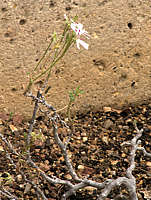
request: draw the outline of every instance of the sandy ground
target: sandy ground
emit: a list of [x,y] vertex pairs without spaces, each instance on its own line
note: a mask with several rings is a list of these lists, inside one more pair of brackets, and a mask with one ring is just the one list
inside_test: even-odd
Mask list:
[[91,40],[89,40],[90,47],[88,51],[83,49],[80,52],[76,47],[72,47],[68,53],[60,63],[54,69],[50,80],[51,90],[47,96],[47,100],[58,109],[65,107],[69,101],[68,92],[78,86],[85,92],[77,101],[76,105],[72,108],[76,111],[78,110],[85,111],[92,109],[100,109],[104,106],[110,106],[115,108],[124,106],[133,103],[135,104],[144,101],[149,101],[151,93],[150,87],[151,83],[151,0],[102,0],[98,1],[94,0],[63,0],[59,1],[47,0],[22,0],[24,1],[16,0],[9,1],[1,0],[0,7],[0,97],[0,111],[5,112],[21,113],[25,116],[30,116],[32,106],[29,99],[23,96],[23,93],[28,81],[27,74],[36,64],[38,60],[46,48],[54,31],[61,33],[63,28],[64,20],[64,13],[71,17],[78,15],[79,22],[82,23],[91,36]]

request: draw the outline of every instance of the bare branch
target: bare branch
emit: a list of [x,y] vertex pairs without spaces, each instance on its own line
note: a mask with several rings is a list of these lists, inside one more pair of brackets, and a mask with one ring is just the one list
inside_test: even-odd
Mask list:
[[56,142],[59,146],[61,150],[67,166],[70,174],[71,174],[72,178],[77,181],[80,182],[81,182],[81,181],[80,177],[79,179],[73,168],[70,161],[69,160],[69,159],[66,149],[65,145],[63,144],[58,135],[57,129],[58,130],[57,126],[55,125],[55,121],[53,124],[53,129],[54,137]]
[[16,155],[18,155],[18,154],[14,149],[11,143],[8,141],[7,140],[0,132],[0,137],[2,140],[6,145],[8,147],[10,151]]
[[10,192],[3,188],[0,188],[0,194],[10,199],[11,200],[18,200],[18,198],[10,193]]
[[131,145],[130,160],[130,166],[126,171],[126,176],[128,177],[120,177],[115,180],[114,180],[106,187],[105,188],[99,197],[98,200],[104,200],[115,186],[119,186],[123,184],[126,186],[129,192],[129,195],[132,200],[137,200],[136,187],[136,180],[132,173],[135,168],[135,160],[136,152],[140,143],[140,141],[138,140],[142,135],[143,129],[140,130],[136,127],[137,134],[136,135],[130,142],[125,142],[121,145]]
[[34,101],[38,103],[40,103],[47,107],[47,109],[52,111],[55,112],[56,112],[56,109],[52,106],[47,103],[44,98],[40,92],[41,91],[37,91],[39,92],[39,96],[38,94],[36,98],[32,93],[29,93],[27,96],[32,98],[33,100]]
[[29,180],[26,178],[24,179],[31,184],[35,189],[37,194],[38,199],[40,199],[40,195],[43,200],[47,200],[47,199],[43,192],[34,182]]
[[135,182],[132,182],[134,181],[125,177],[120,177],[115,180],[112,180],[112,182],[108,184],[102,192],[98,199],[99,200],[104,200],[109,194],[114,187],[119,186],[123,184],[126,185],[126,186],[128,189],[130,193],[130,195],[132,198],[132,200],[138,200],[137,197],[135,189]]
[[144,156],[151,157],[151,153],[149,153],[146,151],[144,147],[138,147],[137,150],[143,151],[144,155]]
[[[27,145],[26,143],[27,149],[27,157],[30,157],[30,149],[31,135],[33,128],[36,116],[38,109],[38,101],[36,98],[35,103],[35,104],[32,117],[30,124],[30,125],[27,137],[27,142],[26,140]],[[41,97],[40,96],[40,92],[38,90],[37,94],[37,98]]]
[[[33,114],[30,125],[27,138],[27,157],[22,157],[29,166],[37,170],[37,177],[39,175],[49,183],[54,184],[58,184],[65,185],[68,187],[62,196],[61,200],[67,200],[71,195],[75,195],[78,190],[89,186],[103,190],[97,200],[104,200],[110,194],[111,190],[122,185],[126,187],[129,193],[129,198],[132,200],[138,200],[136,190],[136,179],[132,174],[135,167],[135,159],[137,150],[142,150],[145,156],[151,157],[151,153],[147,152],[144,147],[139,147],[141,142],[142,141],[138,139],[142,136],[143,129],[140,130],[135,126],[137,133],[131,141],[122,143],[121,145],[130,145],[131,149],[129,157],[130,165],[126,171],[126,176],[120,177],[116,179],[108,179],[102,183],[91,180],[87,177],[79,178],[70,160],[67,150],[68,145],[74,131],[71,126],[70,131],[64,144],[58,134],[58,128],[60,124],[67,128],[69,131],[69,126],[64,122],[56,111],[56,109],[47,103],[41,93],[39,90],[36,97],[31,93],[27,95],[32,98],[35,103]],[[48,110],[43,112],[41,108],[40,111],[46,114],[52,123],[53,131],[54,138],[56,143],[59,147],[61,151],[65,161],[67,167],[72,179],[71,181],[61,179],[55,176],[49,176],[37,166],[35,162],[32,161],[30,150],[31,137],[31,133],[33,129],[36,116],[39,106],[40,103]],[[17,152],[14,149],[11,143],[0,133],[0,137],[7,147],[8,151],[5,151],[7,159],[9,159],[10,163],[14,166],[15,169],[19,171],[26,182],[30,183],[35,190],[38,199],[48,200],[47,199],[44,193],[37,184],[33,181],[28,179],[24,172],[17,167],[15,163],[11,157],[9,152],[10,151],[19,156]],[[11,196],[7,191],[1,190],[0,189],[0,193]]]

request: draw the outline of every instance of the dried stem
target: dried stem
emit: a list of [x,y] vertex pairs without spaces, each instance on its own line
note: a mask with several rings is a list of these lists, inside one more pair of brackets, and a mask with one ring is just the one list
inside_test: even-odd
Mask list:
[[[31,135],[33,128],[36,117],[36,116],[38,109],[38,99],[35,99],[35,104],[32,117],[30,124],[29,131],[28,132],[26,144],[27,150],[27,157],[30,157],[30,149]],[[37,98],[41,97],[40,96],[40,91],[38,91],[37,94]]]

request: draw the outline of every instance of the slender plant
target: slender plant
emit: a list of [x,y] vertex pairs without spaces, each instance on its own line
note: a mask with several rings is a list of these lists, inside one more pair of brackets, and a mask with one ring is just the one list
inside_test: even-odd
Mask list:
[[77,48],[80,49],[80,45],[81,45],[86,49],[88,49],[88,44],[82,40],[80,39],[81,35],[87,36],[85,37],[89,39],[91,37],[87,34],[89,33],[83,29],[83,25],[79,23],[79,24],[74,21],[78,18],[76,17],[73,19],[75,20],[69,19],[66,15],[64,16],[66,21],[63,31],[62,35],[60,36],[55,32],[54,32],[50,41],[45,51],[37,64],[31,73],[29,73],[29,82],[24,94],[26,95],[27,93],[31,91],[31,88],[34,83],[43,79],[44,81],[42,89],[44,90],[45,89],[49,79],[51,75],[52,69],[65,55],[68,51],[71,46],[76,43],[77,44]]
[[[30,76],[28,85],[24,93],[24,94],[33,98],[32,92],[32,86],[36,81],[42,82],[42,84],[38,90],[36,99],[34,99],[35,103],[35,104],[31,121],[29,129],[27,136],[26,144],[27,150],[27,155],[28,159],[31,159],[30,154],[30,149],[32,136],[32,132],[37,112],[39,107],[39,103],[44,102],[44,98],[43,94],[47,94],[49,87],[47,87],[48,82],[51,75],[52,70],[56,65],[67,53],[69,49],[72,45],[76,43],[78,49],[80,49],[80,45],[84,47],[84,48],[88,50],[89,45],[80,38],[83,34],[88,40],[90,37],[88,33],[84,28],[83,30],[83,26],[81,23],[77,23],[75,22],[77,18],[75,16],[74,20],[70,19],[65,15],[64,14],[65,21],[65,25],[63,31],[63,32],[60,37],[56,32],[54,32],[50,41],[45,51],[37,64],[33,70],[29,75]],[[71,121],[70,110],[72,104],[75,100],[75,98],[83,91],[81,91],[78,86],[76,89],[69,93],[69,97],[70,97],[69,103],[67,107],[67,113],[70,123]],[[56,109],[52,111],[56,112]],[[71,122],[70,124],[72,126]]]

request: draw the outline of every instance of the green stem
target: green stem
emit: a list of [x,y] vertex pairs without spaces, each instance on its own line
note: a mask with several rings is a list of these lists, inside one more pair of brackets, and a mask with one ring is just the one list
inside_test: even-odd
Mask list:
[[37,64],[34,70],[35,71],[38,67],[42,60],[43,60],[49,49],[52,44],[53,40],[53,39],[52,37],[51,41],[48,46],[43,55]]
[[[74,35],[72,34],[67,40],[67,37],[63,45],[59,51],[58,53],[58,50],[56,51],[53,59],[50,66],[44,71],[38,75],[34,78],[30,78],[30,80],[26,90],[24,93],[25,94],[29,91],[34,81],[35,81],[48,72],[48,74],[46,80],[47,82],[50,77],[51,73],[51,71],[52,67],[63,57],[68,49],[72,44],[74,42],[73,38],[74,40]],[[46,55],[48,51],[54,40],[54,38],[52,38],[51,41],[48,46],[46,50],[41,58],[37,64],[34,70],[34,71],[37,70],[38,67]],[[65,36],[69,29],[69,27],[67,23],[64,29],[64,31],[61,38],[60,43],[61,44]]]
[[26,90],[25,89],[24,95],[28,94],[27,93],[27,91],[28,93],[33,83],[33,81],[30,77],[29,83]]
[[33,83],[34,82],[49,71],[48,78],[50,77],[50,71],[55,64],[64,56],[67,50],[71,45],[73,41],[72,42],[72,37],[69,42],[67,44],[64,50],[61,55],[62,56],[60,56],[55,60],[54,61],[50,66],[51,67],[47,67],[49,68],[47,69],[36,77],[36,78],[33,79]]

